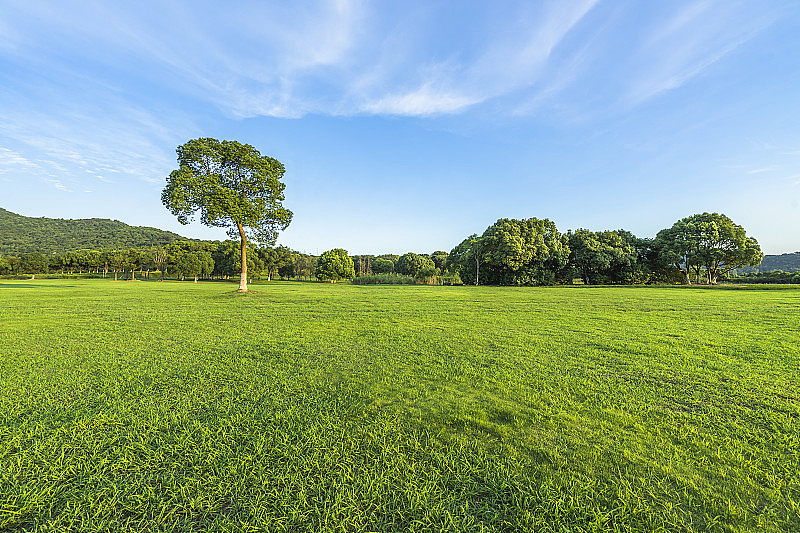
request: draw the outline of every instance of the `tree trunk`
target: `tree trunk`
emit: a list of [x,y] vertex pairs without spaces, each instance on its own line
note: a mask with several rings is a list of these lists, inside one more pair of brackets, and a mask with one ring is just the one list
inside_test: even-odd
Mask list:
[[243,227],[241,223],[237,222],[237,226],[240,234],[241,242],[241,258],[242,266],[241,270],[240,283],[238,291],[241,292],[247,292],[247,270],[246,249],[247,241],[245,233]]
[[114,280],[116,283],[117,279],[117,271],[114,271],[114,276],[115,276]]

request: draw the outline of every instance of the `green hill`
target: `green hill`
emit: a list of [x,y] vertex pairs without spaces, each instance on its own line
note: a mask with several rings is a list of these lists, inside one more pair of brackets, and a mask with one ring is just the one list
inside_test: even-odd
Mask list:
[[183,236],[156,228],[131,226],[117,220],[101,219],[59,219],[26,217],[0,208],[0,255],[14,255],[31,252],[56,253],[81,249],[118,249],[167,244],[177,240],[187,240]]
[[800,252],[795,252],[776,255],[765,255],[761,263],[754,267],[745,267],[736,270],[738,274],[747,274],[780,270],[786,272],[800,272]]

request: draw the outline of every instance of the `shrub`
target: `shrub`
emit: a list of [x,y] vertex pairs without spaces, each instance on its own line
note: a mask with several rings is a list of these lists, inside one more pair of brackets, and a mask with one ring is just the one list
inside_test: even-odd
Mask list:
[[416,284],[414,277],[410,276],[388,273],[382,273],[380,274],[367,275],[355,277],[351,282],[351,283],[359,285],[375,285],[384,284],[397,285]]

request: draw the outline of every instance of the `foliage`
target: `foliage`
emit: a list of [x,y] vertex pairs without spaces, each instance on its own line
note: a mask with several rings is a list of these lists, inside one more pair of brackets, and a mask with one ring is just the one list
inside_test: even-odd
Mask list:
[[755,272],[744,274],[730,274],[727,280],[737,283],[755,283],[759,284],[763,283],[774,284],[800,283],[800,273],[790,272],[784,272],[780,270],[774,270],[765,272]]
[[[240,243],[230,240],[225,240],[212,252],[212,257],[215,265],[214,274],[227,277],[234,276],[242,272]],[[263,264],[254,245],[248,242],[246,258],[247,262],[247,267],[246,271],[254,275],[258,275],[263,268]]]
[[431,276],[435,274],[435,266],[433,262],[429,257],[410,252],[409,252],[399,257],[395,265],[395,271],[399,274],[415,277],[422,271],[429,271],[434,272]]
[[444,251],[434,251],[429,257],[433,262],[436,269],[441,273],[446,272],[446,265],[449,254]]
[[378,257],[373,259],[371,265],[372,272],[375,274],[388,274],[394,272],[394,262],[390,259],[382,258]]
[[278,275],[282,277],[291,277],[291,275],[283,276],[294,270],[293,265],[293,252],[288,248],[284,246],[279,246],[274,248],[269,247],[259,248],[258,253],[263,265],[264,272],[269,280]]
[[633,274],[638,258],[637,250],[634,244],[615,231],[594,232],[584,229],[579,229],[574,232],[568,231],[567,236],[570,253],[569,258],[569,266],[580,275],[585,284],[598,283],[618,283],[633,280],[633,275],[626,279],[625,274]]
[[351,284],[362,285],[411,285],[417,282],[415,278],[411,276],[397,274],[395,273],[382,273],[378,274],[366,275],[358,276],[351,280]]
[[44,254],[37,252],[27,253],[21,255],[17,269],[18,273],[29,274],[49,273],[49,263],[48,259]]
[[316,265],[315,275],[319,280],[333,282],[348,279],[353,279],[355,276],[354,265],[346,250],[338,248],[324,252],[320,257]]
[[208,276],[214,271],[214,261],[210,252],[204,251],[195,251],[182,254],[176,265],[176,270],[183,276],[194,276],[196,281],[199,276]]
[[567,237],[559,233],[554,223],[550,220],[533,218],[525,220],[501,219],[485,230],[481,236],[474,235],[466,239],[452,250],[447,261],[448,269],[459,274],[464,283],[471,284],[509,285],[550,285],[554,284],[560,271],[566,266],[569,255]]
[[76,220],[26,217],[0,208],[0,255],[15,255],[38,252],[48,255],[83,249],[102,250],[162,245],[185,238],[174,233],[154,228],[130,226],[119,221],[104,219],[80,219]]
[[162,193],[162,202],[182,224],[187,224],[192,216],[199,211],[201,223],[209,226],[226,227],[231,238],[240,237],[241,271],[240,291],[247,291],[247,268],[246,253],[248,239],[263,244],[274,244],[278,231],[285,229],[291,221],[292,213],[283,206],[285,184],[281,182],[284,172],[284,166],[275,159],[260,154],[254,147],[234,141],[220,141],[210,138],[202,138],[189,141],[177,149],[179,168],[169,175],[166,186]]
[[[295,283],[265,284],[243,297],[218,284],[126,283],[73,279],[66,281],[1,281],[0,319],[0,531],[51,531],[657,531],[800,532],[800,464],[797,423],[800,413],[799,290],[690,290],[680,287],[578,287],[530,288],[366,286]],[[247,333],[247,338],[224,333],[232,327]]]
[[662,262],[672,265],[682,273],[687,283],[691,282],[691,272],[697,280],[704,273],[709,284],[715,284],[718,277],[723,276],[735,268],[747,265],[757,265],[762,261],[763,255],[756,240],[746,236],[745,230],[723,214],[711,213],[704,213],[690,216],[678,221],[670,228],[661,231],[657,234],[654,245],[659,251]]

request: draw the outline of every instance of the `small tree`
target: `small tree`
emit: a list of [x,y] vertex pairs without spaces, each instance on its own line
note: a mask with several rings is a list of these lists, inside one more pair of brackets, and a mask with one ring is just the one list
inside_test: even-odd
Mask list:
[[208,276],[214,269],[214,262],[211,253],[206,251],[197,251],[185,253],[181,256],[176,266],[181,275],[188,276],[194,275],[194,283],[197,283],[199,275]]
[[220,141],[210,138],[202,138],[189,141],[177,149],[179,168],[171,173],[162,195],[162,202],[182,224],[188,224],[190,217],[199,210],[201,221],[204,225],[228,228],[228,235],[234,238],[238,235],[240,240],[241,268],[239,291],[247,292],[247,248],[248,238],[262,244],[273,245],[279,231],[285,229],[291,221],[292,213],[282,206],[285,185],[281,182],[285,169],[278,160],[260,154],[254,147],[234,141]]
[[324,252],[319,258],[315,272],[316,277],[323,281],[328,281],[332,283],[344,279],[351,279],[355,277],[354,263],[348,255],[347,251],[343,249],[335,249]]

